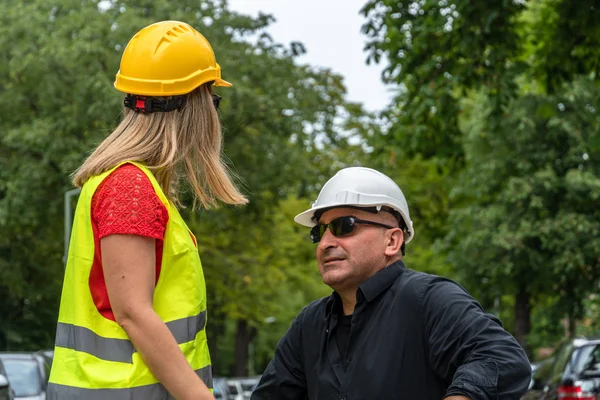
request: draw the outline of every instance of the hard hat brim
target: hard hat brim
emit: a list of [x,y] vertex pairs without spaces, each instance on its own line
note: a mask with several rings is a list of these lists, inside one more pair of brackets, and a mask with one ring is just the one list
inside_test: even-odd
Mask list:
[[233,86],[232,83],[229,82],[222,79],[218,79],[214,82],[213,86],[224,87],[231,87]]
[[314,207],[299,214],[294,217],[294,221],[299,224],[308,227],[312,227],[316,225],[317,221],[313,220],[313,217],[316,211],[327,208],[331,208],[331,206],[321,206],[317,207]]

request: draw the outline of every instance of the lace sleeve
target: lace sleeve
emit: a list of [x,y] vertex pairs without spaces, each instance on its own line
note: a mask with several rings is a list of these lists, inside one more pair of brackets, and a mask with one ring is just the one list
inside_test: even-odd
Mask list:
[[114,234],[127,234],[143,236],[163,240],[168,217],[168,211],[157,195],[148,177],[136,166],[132,164],[124,164],[115,170],[99,185],[92,199],[92,221],[97,226],[99,239]]

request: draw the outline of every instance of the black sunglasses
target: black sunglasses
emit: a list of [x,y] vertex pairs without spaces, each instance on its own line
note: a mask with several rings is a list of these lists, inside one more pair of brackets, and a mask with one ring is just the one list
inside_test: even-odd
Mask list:
[[215,94],[212,94],[212,98],[215,109],[218,110],[219,108],[220,103],[222,99],[222,97]]
[[313,243],[319,243],[328,226],[333,235],[336,237],[343,237],[349,235],[354,231],[356,224],[364,224],[382,227],[388,229],[392,229],[395,227],[372,221],[362,220],[352,216],[345,216],[334,219],[329,224],[318,224],[311,228],[310,236]]

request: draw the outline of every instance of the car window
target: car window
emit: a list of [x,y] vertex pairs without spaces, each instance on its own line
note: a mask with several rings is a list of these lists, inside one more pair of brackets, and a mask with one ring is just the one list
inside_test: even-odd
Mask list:
[[7,376],[9,382],[17,397],[35,396],[41,393],[41,385],[39,372],[37,362],[33,360],[9,359],[4,359],[3,363]]
[[600,345],[592,345],[588,346],[581,348],[580,354],[577,360],[575,370],[577,373],[581,373],[585,372],[590,373],[600,373]]

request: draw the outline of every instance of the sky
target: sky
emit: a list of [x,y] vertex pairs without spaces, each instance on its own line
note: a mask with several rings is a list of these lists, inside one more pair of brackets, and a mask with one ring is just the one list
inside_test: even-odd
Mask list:
[[343,76],[348,92],[347,98],[352,101],[361,102],[368,111],[380,111],[391,101],[391,95],[380,78],[383,67],[379,65],[366,65],[367,54],[363,50],[366,40],[360,29],[365,20],[358,12],[367,0],[229,0],[229,9],[242,13],[256,16],[259,11],[273,15],[277,21],[267,30],[275,41],[286,44],[295,41],[303,42],[308,52],[297,60],[301,63],[326,67]]

